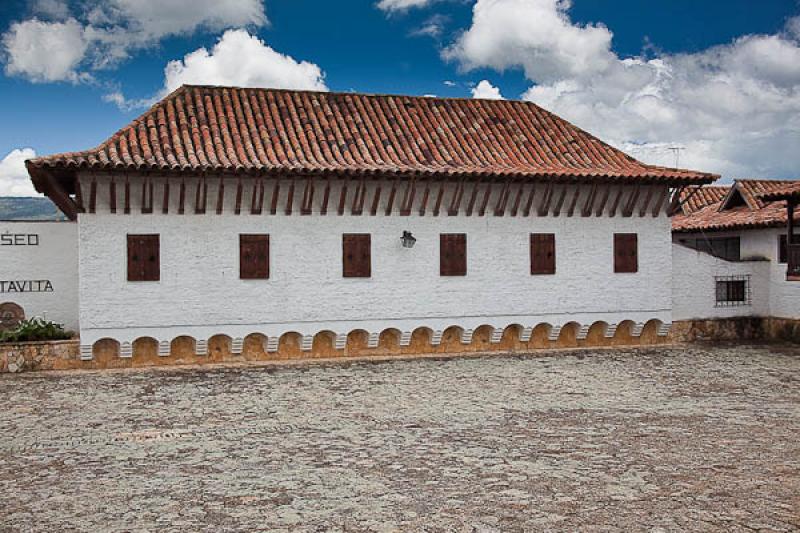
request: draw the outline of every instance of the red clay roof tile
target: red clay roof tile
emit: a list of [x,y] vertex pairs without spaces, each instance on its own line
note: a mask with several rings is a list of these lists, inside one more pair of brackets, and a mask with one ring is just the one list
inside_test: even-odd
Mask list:
[[[685,203],[683,212],[673,217],[671,226],[674,232],[714,231],[767,227],[778,227],[787,225],[787,212],[786,201],[770,201],[764,198],[767,192],[800,189],[800,181],[758,180],[738,180],[731,186],[702,187],[695,196],[700,195],[693,205],[687,208],[688,204],[693,201],[694,197]],[[740,193],[746,204],[725,207],[726,200],[731,193]],[[800,212],[796,212],[794,219],[800,221]],[[684,197],[689,194],[685,190]],[[716,201],[708,202],[717,197]]]
[[764,192],[759,194],[759,198],[763,201],[772,201],[790,198],[796,200],[800,200],[800,181],[796,182],[793,182],[787,185]]
[[647,165],[636,160],[534,104],[526,102],[367,95],[232,87],[182,86],[95,149],[36,158],[27,162],[29,170],[96,170],[278,173],[457,176],[471,178],[498,176],[525,179],[659,180],[670,183],[709,183],[718,177],[712,174]]
[[728,193],[731,187],[730,185],[723,185],[719,186],[696,186],[688,187],[682,191],[680,201],[683,202],[682,207],[683,213],[688,215],[697,211],[711,204],[717,204],[723,200]]

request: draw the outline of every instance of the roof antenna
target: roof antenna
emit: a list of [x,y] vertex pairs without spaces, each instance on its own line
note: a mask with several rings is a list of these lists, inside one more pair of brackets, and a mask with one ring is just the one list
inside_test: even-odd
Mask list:
[[685,147],[679,146],[670,146],[672,147],[668,147],[668,150],[672,151],[675,157],[675,163],[673,168],[678,169],[679,167],[679,162],[680,152],[686,149]]

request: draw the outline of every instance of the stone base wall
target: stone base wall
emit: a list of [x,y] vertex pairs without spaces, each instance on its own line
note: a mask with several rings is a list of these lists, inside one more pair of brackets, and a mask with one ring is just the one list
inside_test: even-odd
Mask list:
[[676,342],[717,341],[751,341],[774,342],[789,342],[800,343],[800,320],[768,317],[738,317],[734,318],[701,320],[688,320],[676,321],[672,323],[671,337]]
[[0,373],[13,373],[31,371],[79,368],[79,340],[69,340],[67,341],[32,342],[6,344],[0,344]]

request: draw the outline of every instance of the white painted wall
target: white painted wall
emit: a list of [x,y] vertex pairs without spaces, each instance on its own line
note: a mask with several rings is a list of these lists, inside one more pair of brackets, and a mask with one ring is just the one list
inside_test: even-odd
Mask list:
[[[707,237],[740,237],[742,259],[766,259],[762,266],[754,267],[754,281],[756,273],[760,278],[753,285],[754,293],[767,294],[767,301],[763,303],[763,307],[753,308],[753,314],[783,318],[800,318],[800,282],[786,280],[786,264],[778,263],[778,236],[786,233],[786,228],[767,228],[724,232],[707,233]],[[687,297],[691,291],[694,298],[699,298],[698,294],[687,289],[698,283],[697,278],[712,276],[718,271],[733,268],[733,265],[742,265],[739,269],[748,270],[748,263],[731,263],[714,258],[706,254],[692,251],[692,254],[704,256],[711,259],[699,260],[692,271],[685,262],[685,253],[678,257],[673,253],[675,280],[674,291],[678,294],[684,293]],[[696,313],[703,309],[708,315],[693,315],[692,318],[710,318],[728,316],[732,309],[713,308],[714,292],[711,296],[712,308],[705,307],[697,300],[698,308],[686,309],[676,298],[674,304],[676,320],[686,318],[685,313],[689,312]],[[682,233],[674,235],[675,240],[682,238],[699,238],[704,235],[697,233]]]
[[[69,222],[44,222],[0,221],[0,302],[14,302],[24,309],[26,317],[40,316],[62,324],[72,331],[78,331],[78,224]],[[31,289],[48,289],[47,280],[53,291],[31,292]]]
[[[706,253],[697,251],[679,244],[674,244],[672,251],[673,273],[675,280],[673,287],[673,320],[720,318],[727,318],[741,316],[769,316],[770,302],[770,285],[769,281],[770,263],[766,261],[752,261],[734,262],[721,259]],[[716,276],[750,275],[752,301],[750,305],[723,307],[716,307]]]
[[[343,334],[358,328],[377,333],[390,326],[408,332],[421,325],[441,330],[452,324],[471,329],[486,323],[500,328],[513,323],[531,327],[544,321],[557,326],[572,321],[587,325],[599,320],[615,324],[627,319],[642,323],[654,318],[671,322],[671,251],[670,220],[664,215],[638,217],[580,217],[581,199],[572,218],[565,215],[574,188],[570,190],[560,217],[526,217],[464,216],[464,209],[471,191],[467,189],[459,216],[446,216],[447,195],[439,217],[431,216],[438,186],[431,191],[426,216],[418,216],[421,188],[411,217],[396,214],[403,190],[398,191],[392,216],[384,216],[389,184],[385,184],[379,215],[369,216],[373,187],[368,195],[363,216],[337,215],[338,189],[332,191],[328,215],[301,216],[297,206],[291,216],[284,215],[286,187],[282,188],[278,215],[233,214],[233,186],[227,184],[225,214],[215,215],[216,188],[210,186],[208,214],[194,214],[189,207],[194,199],[194,188],[187,188],[187,214],[176,215],[177,201],[174,187],[169,215],[163,215],[157,201],[154,214],[128,214],[111,214],[105,205],[98,205],[97,214],[80,215],[80,276],[82,345],[108,336],[124,342],[146,335],[165,341],[184,334],[203,340],[221,332],[237,338],[255,332],[276,336],[292,330],[308,336],[324,329]],[[161,282],[126,282],[126,237],[127,233],[157,233],[161,235]],[[239,280],[239,233],[270,233],[271,275],[270,280]],[[372,278],[366,279],[342,278],[342,233],[363,232],[372,233]],[[467,277],[439,277],[439,234],[451,232],[468,234],[468,273]],[[530,276],[529,235],[532,231],[556,233],[557,275]],[[634,232],[639,234],[639,273],[632,274],[613,273],[613,233]],[[414,249],[402,249],[399,239],[404,229],[411,231],[418,240]],[[314,211],[319,211],[322,192],[317,186]],[[300,185],[294,198],[303,196]],[[106,197],[101,186],[97,198]]]

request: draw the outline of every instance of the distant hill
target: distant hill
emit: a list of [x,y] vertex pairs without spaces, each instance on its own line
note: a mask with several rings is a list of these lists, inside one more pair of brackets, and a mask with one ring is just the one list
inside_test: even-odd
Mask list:
[[42,197],[0,197],[0,220],[65,220],[66,218],[48,198]]

